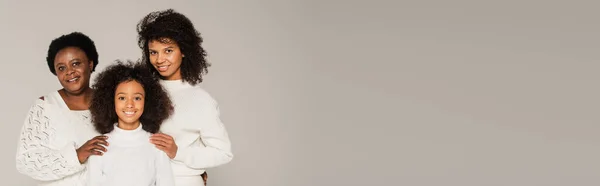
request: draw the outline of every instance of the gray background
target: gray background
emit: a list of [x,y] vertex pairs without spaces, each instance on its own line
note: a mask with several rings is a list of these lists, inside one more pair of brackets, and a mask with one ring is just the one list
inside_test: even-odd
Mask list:
[[60,87],[56,79],[47,69],[45,59],[47,48],[53,38],[72,31],[82,31],[94,39],[100,52],[99,71],[117,59],[136,59],[142,54],[136,44],[135,26],[144,15],[155,10],[174,8],[190,17],[206,41],[204,45],[213,64],[203,86],[220,102],[224,121],[231,136],[235,158],[230,164],[210,170],[210,185],[302,186],[309,185],[357,185],[466,186],[599,185],[600,153],[598,81],[600,31],[598,1],[535,1],[531,0],[477,1],[348,1],[318,0],[190,1],[12,1],[2,0],[0,4],[2,88],[0,95],[2,126],[0,162],[3,185],[33,185],[31,180],[15,171],[14,159],[18,134],[28,108],[36,98]]

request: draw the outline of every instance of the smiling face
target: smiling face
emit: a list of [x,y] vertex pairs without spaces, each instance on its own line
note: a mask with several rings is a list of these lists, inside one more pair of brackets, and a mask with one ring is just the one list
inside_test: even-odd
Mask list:
[[118,126],[121,128],[136,128],[139,124],[139,119],[144,111],[145,95],[146,95],[144,89],[141,84],[136,81],[132,81],[121,82],[117,87],[115,91],[115,110],[119,119],[118,120]]
[[93,67],[94,62],[89,60],[87,56],[84,51],[76,47],[68,47],[59,51],[56,55],[54,59],[54,68],[56,72],[56,75],[60,83],[63,87],[66,93],[73,94],[77,95],[83,93],[87,89],[89,89],[89,83],[91,74]]
[[158,40],[152,40],[148,42],[149,56],[149,60],[152,65],[159,73],[164,79],[169,80],[177,80],[181,79],[181,70],[180,70],[183,57],[184,57],[179,47],[175,41],[168,39],[162,39]]

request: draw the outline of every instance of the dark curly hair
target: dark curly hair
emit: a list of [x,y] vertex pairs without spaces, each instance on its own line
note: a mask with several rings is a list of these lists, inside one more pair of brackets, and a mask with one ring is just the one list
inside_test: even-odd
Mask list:
[[172,114],[173,110],[172,103],[168,95],[159,82],[157,78],[153,76],[147,66],[140,63],[134,63],[130,61],[126,63],[117,60],[116,64],[109,66],[102,72],[98,76],[92,87],[95,91],[89,109],[92,115],[92,120],[98,133],[105,134],[111,132],[118,121],[118,117],[115,111],[115,92],[118,85],[123,82],[135,81],[141,84],[145,92],[144,111],[139,119],[142,124],[143,129],[151,133],[157,133],[162,122]]
[[54,68],[54,60],[57,53],[61,50],[68,47],[76,47],[80,49],[85,53],[89,60],[94,61],[92,71],[93,73],[94,71],[98,63],[99,63],[98,58],[98,53],[95,46],[94,42],[86,35],[82,33],[78,32],[73,32],[67,35],[63,35],[53,40],[52,41],[49,47],[46,59],[49,68],[52,73],[56,76],[56,72]]
[[[201,45],[203,40],[199,33],[195,28],[193,24],[186,16],[171,9],[153,12],[147,15],[137,24],[138,40],[138,46],[142,49],[143,55],[142,59],[146,65],[151,66],[149,59],[149,54],[148,43],[151,41],[158,41],[162,43],[167,43],[175,41],[184,56],[180,68],[182,80],[194,85],[202,82],[202,76],[208,72],[207,68],[211,66],[206,60],[206,52]],[[151,68],[154,76],[161,77],[155,68]]]

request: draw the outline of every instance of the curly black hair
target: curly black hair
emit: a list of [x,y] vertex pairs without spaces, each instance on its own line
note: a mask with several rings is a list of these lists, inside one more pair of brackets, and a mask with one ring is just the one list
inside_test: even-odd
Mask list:
[[63,49],[69,47],[76,47],[80,49],[85,53],[89,60],[93,61],[93,65],[92,72],[94,71],[98,63],[99,63],[98,58],[98,53],[95,45],[93,40],[92,40],[86,35],[80,32],[72,32],[72,33],[61,36],[51,41],[48,51],[46,59],[49,68],[52,74],[56,75],[56,72],[54,68],[54,60],[58,52]]
[[167,93],[160,84],[157,78],[153,76],[147,66],[140,62],[136,63],[129,61],[127,63],[117,60],[115,64],[109,66],[102,72],[98,76],[92,87],[95,91],[89,109],[92,115],[92,120],[98,133],[105,134],[111,132],[118,121],[118,117],[115,111],[115,92],[118,85],[123,82],[136,81],[141,84],[145,92],[144,110],[139,120],[142,124],[142,128],[146,131],[153,133],[157,133],[163,121],[169,117],[173,111],[172,103]]
[[[208,72],[207,68],[211,66],[206,60],[206,52],[201,45],[203,40],[199,33],[195,28],[193,24],[186,16],[171,9],[166,10],[152,12],[144,17],[137,25],[138,39],[138,46],[142,49],[143,55],[142,59],[146,65],[151,66],[149,59],[149,54],[148,43],[151,41],[158,41],[162,43],[167,43],[175,41],[184,55],[180,69],[182,80],[191,84],[195,85],[202,82],[202,76]],[[159,73],[152,67],[154,76],[161,77]]]

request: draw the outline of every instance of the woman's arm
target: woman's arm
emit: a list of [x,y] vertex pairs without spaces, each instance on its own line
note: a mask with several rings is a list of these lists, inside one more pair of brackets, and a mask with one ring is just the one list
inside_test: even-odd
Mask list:
[[[175,143],[173,138],[169,135],[160,133],[154,134],[151,138],[151,142],[156,145],[157,148],[167,153],[167,155],[175,161],[181,162],[190,168],[202,170],[208,168],[219,166],[227,163],[231,161],[233,157],[233,154],[231,150],[231,143],[224,125],[220,118],[220,113],[218,103],[211,97],[205,93],[195,99],[202,99],[198,107],[201,112],[196,114],[198,119],[190,120],[188,124],[196,128],[200,128],[196,138],[201,141],[204,145],[178,147]],[[178,112],[186,112],[184,109]]]
[[16,158],[16,167],[19,172],[37,180],[46,181],[58,180],[78,172],[82,171],[84,167],[79,161],[74,144],[69,144],[59,147],[50,144],[50,140],[58,136],[56,129],[51,122],[51,118],[45,115],[46,111],[44,107],[44,100],[37,100],[33,106],[31,107],[22,127],[18,143]]
[[233,154],[231,150],[231,143],[224,125],[220,118],[220,112],[216,101],[212,100],[207,105],[203,105],[202,119],[195,122],[201,122],[202,127],[200,131],[199,138],[205,146],[178,147],[176,155],[174,159],[176,161],[180,161],[184,163],[189,167],[195,169],[204,169],[219,166],[227,163],[231,161],[233,157]]

